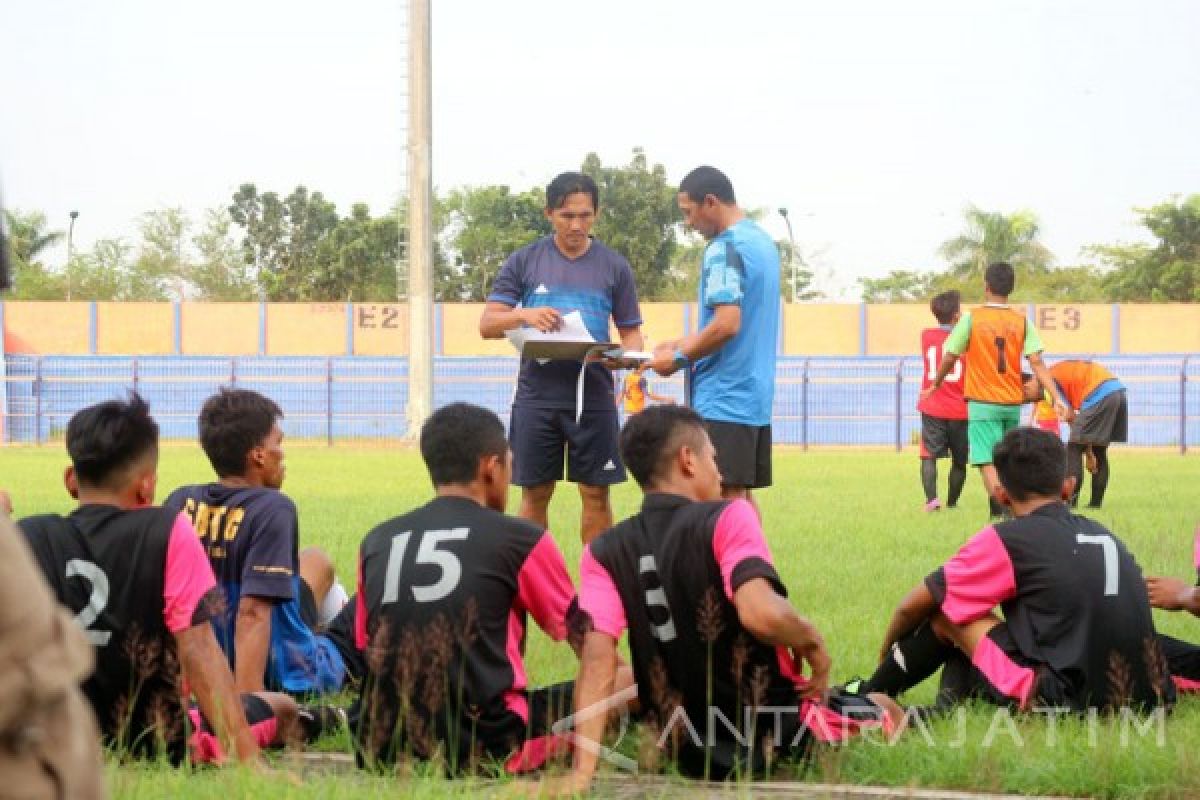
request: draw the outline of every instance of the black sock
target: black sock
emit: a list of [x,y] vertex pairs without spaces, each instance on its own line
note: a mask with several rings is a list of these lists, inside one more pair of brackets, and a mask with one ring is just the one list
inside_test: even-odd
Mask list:
[[1076,482],[1070,501],[1072,507],[1077,505],[1082,488],[1084,478],[1083,455],[1086,446],[1070,442],[1067,446],[1067,472],[1068,476],[1074,477]]
[[948,477],[948,506],[952,507],[956,506],[966,481],[967,475],[967,470],[965,462],[964,464],[952,464]]
[[932,458],[920,460],[920,470],[921,480],[927,502],[931,501],[937,497],[937,474],[936,461]]
[[881,692],[893,697],[920,683],[936,672],[955,651],[955,647],[940,641],[928,622],[923,622],[920,626],[899,640],[862,689],[862,693]]
[[1097,465],[1097,472],[1092,476],[1091,487],[1091,496],[1090,507],[1097,508],[1101,507],[1109,479],[1110,473],[1109,462],[1107,456],[1107,446],[1094,446],[1093,451]]

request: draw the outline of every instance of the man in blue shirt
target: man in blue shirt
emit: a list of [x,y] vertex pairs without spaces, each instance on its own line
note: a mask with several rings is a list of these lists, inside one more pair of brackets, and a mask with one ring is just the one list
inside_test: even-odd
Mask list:
[[312,695],[339,691],[346,677],[347,663],[336,642],[318,631],[333,618],[345,597],[329,557],[317,548],[299,549],[298,515],[294,503],[281,490],[285,473],[281,408],[269,398],[251,390],[223,388],[205,402],[198,420],[201,444],[217,476],[218,482],[180,487],[168,497],[163,506],[186,514],[196,528],[225,596],[225,608],[213,621],[219,643],[229,659],[239,692],[261,692],[265,687],[298,695]]
[[680,339],[658,345],[650,367],[664,377],[684,368],[690,369],[692,406],[703,418],[717,453],[725,498],[751,497],[750,489],[771,486],[771,425],[780,308],[780,262],[778,249],[773,239],[738,207],[730,179],[714,167],[702,166],[689,173],[680,184],[677,202],[687,225],[709,240],[704,252],[699,291],[699,330]]
[[[547,187],[545,214],[555,232],[511,254],[498,273],[479,323],[483,338],[501,338],[506,331],[526,325],[546,332],[560,328],[563,314],[578,310],[593,339],[610,342],[609,319],[615,324],[624,350],[642,350],[641,317],[632,271],[626,259],[589,235],[598,210],[598,188],[592,177],[571,172],[558,175]],[[614,382],[610,368],[600,363],[587,365],[581,410],[576,408],[576,387],[581,365],[579,361],[526,359],[522,361],[508,431],[514,458],[513,484],[523,487],[520,516],[548,528],[547,510],[557,482],[564,477],[564,446],[567,480],[579,484],[582,505],[581,536],[585,543],[613,525],[608,486],[626,480],[617,445],[618,416],[613,404]]]

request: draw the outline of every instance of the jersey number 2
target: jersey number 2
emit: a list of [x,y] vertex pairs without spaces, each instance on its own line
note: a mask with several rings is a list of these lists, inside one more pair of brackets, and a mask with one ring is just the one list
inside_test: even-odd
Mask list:
[[1104,596],[1117,596],[1119,587],[1118,554],[1116,544],[1110,535],[1089,535],[1077,532],[1076,541],[1081,544],[1092,544],[1101,546],[1103,553],[1105,572],[1105,579]]
[[[447,596],[457,588],[462,576],[461,562],[453,552],[437,549],[442,542],[466,540],[469,532],[467,527],[425,531],[415,558],[415,564],[426,564],[436,566],[441,572],[439,579],[432,584],[411,587],[413,598],[420,603],[434,602]],[[411,537],[411,530],[393,537],[386,567],[384,592],[382,604],[394,603],[399,600],[400,577],[406,550]]]
[[109,582],[106,575],[95,563],[80,559],[71,559],[66,564],[65,574],[67,578],[82,577],[90,583],[91,590],[87,604],[75,615],[75,621],[84,631],[90,642],[98,648],[108,645],[112,635],[111,631],[92,630],[90,626],[97,620],[106,607],[109,599]]

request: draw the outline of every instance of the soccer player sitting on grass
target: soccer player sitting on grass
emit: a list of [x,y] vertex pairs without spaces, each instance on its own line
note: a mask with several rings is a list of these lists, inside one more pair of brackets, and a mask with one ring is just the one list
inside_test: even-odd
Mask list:
[[973,698],[1023,710],[1040,707],[1150,710],[1173,702],[1174,692],[1156,637],[1146,588],[1139,566],[1121,541],[1097,522],[1073,514],[1066,503],[1074,484],[1065,474],[1065,454],[1061,439],[1047,432],[1021,426],[1007,433],[993,451],[1001,501],[1012,508],[1014,519],[985,527],[903,599],[886,630],[877,671],[861,688],[896,696],[942,669],[938,707]]
[[[239,694],[209,622],[221,604],[214,576],[191,522],[180,513],[153,506],[158,458],[158,428],[142,398],[133,393],[127,402],[111,401],[83,409],[69,420],[65,441],[72,462],[65,475],[65,486],[79,506],[66,517],[53,514],[24,518],[19,524],[48,583],[96,648],[96,670],[82,687],[94,710],[106,743],[125,755],[166,757],[176,764],[188,754],[196,761],[221,761],[228,746],[240,762],[255,762],[262,745],[281,743],[297,717],[296,703],[284,694]],[[190,691],[199,706],[188,709],[185,699]]]
[[[938,390],[921,399],[918,406],[922,421],[920,451],[922,484],[926,498],[925,511],[938,511],[942,506],[937,489],[937,459],[949,454],[952,460],[948,478],[947,507],[955,508],[965,482],[968,457],[967,408],[963,393],[963,363],[961,359],[948,375]],[[931,300],[930,308],[939,325],[921,332],[921,351],[923,358],[923,389],[931,386],[943,358],[943,346],[953,326],[960,318],[960,295],[958,291],[949,291],[937,295]]]
[[[582,556],[580,605],[593,626],[584,638],[581,669],[576,688],[576,729],[577,743],[574,772],[546,790],[557,794],[586,790],[598,764],[594,745],[604,740],[605,719],[585,712],[617,692],[617,640],[628,629],[638,700],[652,740],[673,742],[679,768],[689,776],[721,778],[762,773],[771,759],[804,754],[813,741],[841,741],[866,726],[890,729],[903,712],[887,697],[848,699],[854,708],[839,714],[821,702],[827,688],[831,662],[820,632],[789,604],[755,511],[746,499],[722,500],[721,477],[703,419],[688,407],[658,405],[628,420],[620,438],[623,459],[644,493],[642,510],[589,543]],[[781,752],[771,753],[763,737],[778,743]]]
[[1005,262],[997,262],[986,267],[984,279],[985,304],[962,316],[945,342],[942,362],[932,383],[921,392],[921,400],[932,397],[955,368],[960,356],[966,358],[964,394],[968,402],[968,435],[970,443],[970,463],[979,467],[988,494],[992,517],[1003,516],[1004,510],[998,498],[999,485],[992,461],[993,448],[1006,432],[1020,424],[1020,409],[1025,399],[1020,358],[1025,357],[1042,385],[1054,395],[1056,412],[1065,419],[1068,411],[1041,358],[1042,344],[1034,325],[1022,314],[1006,304],[1016,282],[1013,268]]
[[512,773],[535,769],[566,742],[550,733],[551,725],[571,712],[572,683],[529,690],[523,656],[528,616],[555,642],[569,637],[577,648],[583,620],[564,560],[550,532],[531,522],[504,515],[513,462],[502,422],[492,411],[458,402],[435,411],[420,430],[420,449],[437,494],[428,504],[376,526],[361,542],[355,628],[357,645],[365,654],[367,673],[355,705],[353,732],[361,764],[373,767],[389,765],[406,754],[423,760],[439,755],[452,772],[477,766],[479,759],[501,759]]
[[[1159,576],[1147,578],[1147,587],[1152,607],[1171,612],[1183,610],[1200,617],[1200,524],[1195,531],[1194,546],[1194,560],[1197,573],[1197,585],[1192,585],[1172,577]],[[1160,642],[1168,663],[1169,670],[1178,689],[1189,692],[1200,692],[1200,646],[1160,634]]]
[[[300,551],[296,505],[281,490],[285,474],[281,409],[270,399],[252,390],[222,389],[205,402],[198,419],[200,443],[217,475],[218,482],[177,488],[163,505],[185,513],[193,522],[224,592],[226,607],[214,620],[218,638],[230,662],[240,691],[258,691],[265,687],[301,696],[337,691],[346,677],[346,661],[333,640],[321,634],[321,626],[331,621],[345,602],[345,592],[337,582],[331,559],[316,547]],[[304,716],[308,736],[316,736],[320,721]]]

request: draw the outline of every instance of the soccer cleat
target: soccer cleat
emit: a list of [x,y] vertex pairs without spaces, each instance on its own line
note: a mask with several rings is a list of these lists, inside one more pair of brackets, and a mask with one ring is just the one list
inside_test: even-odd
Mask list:
[[312,743],[326,733],[335,731],[340,728],[347,726],[347,714],[344,708],[330,705],[300,706],[298,713],[298,721],[303,732],[305,742]]
[[942,507],[941,501],[936,497],[924,504],[924,512],[934,512],[939,511]]

